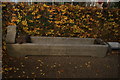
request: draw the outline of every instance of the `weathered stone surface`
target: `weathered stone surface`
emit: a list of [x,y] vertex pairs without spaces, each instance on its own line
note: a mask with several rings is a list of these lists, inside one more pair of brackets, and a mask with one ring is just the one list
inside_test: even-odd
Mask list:
[[31,37],[32,43],[16,44],[7,44],[7,50],[9,55],[13,56],[17,56],[17,57],[21,56],[34,55],[74,55],[87,56],[91,56],[102,57],[106,56],[106,54],[108,50],[108,45],[104,44],[94,44],[95,39],[91,38],[73,38],[57,37]]
[[6,42],[7,43],[15,43],[16,31],[16,26],[8,26],[7,29]]
[[74,55],[87,56],[91,56],[102,57],[106,56],[107,48],[109,48],[105,45],[90,45],[76,44],[72,45],[74,44],[37,44],[31,43],[33,44],[29,43],[26,43],[28,44],[7,44],[7,50],[9,55],[19,57],[19,56],[23,57],[21,56],[34,55]]
[[37,43],[42,44],[94,44],[94,39],[92,38],[73,38],[59,37],[31,37],[31,41],[34,43],[35,43],[39,44]]
[[120,43],[118,42],[108,42],[108,43],[112,49],[120,49]]

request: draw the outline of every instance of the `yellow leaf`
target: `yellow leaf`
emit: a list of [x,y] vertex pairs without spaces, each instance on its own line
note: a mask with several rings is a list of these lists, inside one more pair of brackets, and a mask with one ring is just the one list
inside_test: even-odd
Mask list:
[[38,15],[37,18],[40,18],[41,16],[42,15]]
[[25,20],[23,21],[22,22],[23,25],[27,25],[27,21]]

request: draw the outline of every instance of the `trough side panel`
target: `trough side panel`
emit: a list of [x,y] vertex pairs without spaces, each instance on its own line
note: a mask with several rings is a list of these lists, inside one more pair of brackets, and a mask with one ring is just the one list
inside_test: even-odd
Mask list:
[[68,44],[70,45],[62,44],[7,44],[7,50],[9,55],[14,56],[19,56],[34,55],[77,55],[82,56],[80,55],[85,56],[89,56],[104,57],[106,54],[107,50],[107,46],[103,45],[76,45]]

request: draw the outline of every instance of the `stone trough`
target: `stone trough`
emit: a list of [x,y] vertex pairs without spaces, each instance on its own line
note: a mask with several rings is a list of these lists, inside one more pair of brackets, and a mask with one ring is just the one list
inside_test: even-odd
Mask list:
[[[7,52],[10,56],[21,57],[27,56],[30,55],[67,55],[88,56],[102,57],[106,56],[106,54],[108,51],[108,45],[104,42],[102,40],[90,38],[75,38],[59,37],[31,37],[31,39],[32,43],[25,43],[21,44],[15,43],[7,43]],[[10,33],[12,32],[7,32]]]

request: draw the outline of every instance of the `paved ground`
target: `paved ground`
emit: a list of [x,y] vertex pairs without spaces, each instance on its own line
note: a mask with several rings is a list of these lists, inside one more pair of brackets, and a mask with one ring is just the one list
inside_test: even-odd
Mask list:
[[118,56],[119,53],[115,51],[113,55],[110,55],[104,58],[96,58],[90,57],[72,56],[30,56],[23,58],[16,58],[10,57],[7,55],[3,56],[3,67],[4,71],[3,74],[3,78],[118,78],[119,74],[119,66],[120,68],[119,60],[120,56]]

